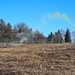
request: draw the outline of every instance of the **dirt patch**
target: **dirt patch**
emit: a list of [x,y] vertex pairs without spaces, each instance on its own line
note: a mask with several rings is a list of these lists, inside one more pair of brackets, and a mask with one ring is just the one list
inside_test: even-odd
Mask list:
[[0,48],[0,75],[75,75],[75,44],[26,44],[18,47],[14,47]]

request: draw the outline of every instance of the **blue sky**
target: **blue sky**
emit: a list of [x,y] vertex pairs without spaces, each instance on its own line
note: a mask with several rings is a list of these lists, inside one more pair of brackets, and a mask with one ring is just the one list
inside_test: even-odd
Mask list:
[[[4,19],[5,23],[6,23],[10,22],[12,26],[12,27],[16,24],[21,22],[25,22],[28,26],[34,30],[38,29],[41,32],[46,36],[52,31],[52,32],[56,32],[58,29],[62,29],[67,30],[65,29],[69,28],[71,32],[75,30],[75,27],[70,25],[75,24],[75,1],[73,0],[0,0],[0,18],[3,19]],[[63,14],[63,18],[62,16]]]

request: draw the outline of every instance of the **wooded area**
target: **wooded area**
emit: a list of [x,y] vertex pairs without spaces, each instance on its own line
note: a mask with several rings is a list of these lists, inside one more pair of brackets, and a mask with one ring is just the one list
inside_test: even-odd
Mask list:
[[[16,42],[27,43],[63,43],[64,42],[71,43],[72,39],[71,41],[71,33],[69,29],[67,27],[66,31],[62,30],[57,29],[59,30],[58,31],[54,33],[50,31],[50,33],[47,37],[45,36],[40,32],[38,30],[34,31],[33,32],[32,28],[30,28],[24,23],[19,23],[15,25],[14,26],[12,29],[12,25],[9,23],[5,24],[5,21],[2,19],[0,19],[0,42],[12,42],[12,41]],[[75,30],[72,34],[72,36],[74,36],[75,37]],[[74,38],[73,42],[75,42],[75,38]]]

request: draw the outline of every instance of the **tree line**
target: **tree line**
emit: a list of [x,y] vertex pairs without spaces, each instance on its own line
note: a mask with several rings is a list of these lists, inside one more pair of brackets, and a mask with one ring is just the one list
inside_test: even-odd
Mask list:
[[[0,42],[10,42],[15,41],[16,42],[20,42],[27,43],[25,42],[30,43],[61,43],[66,42],[67,43],[71,43],[72,39],[71,41],[71,33],[69,29],[67,28],[65,33],[63,30],[59,30],[56,32],[55,33],[51,32],[50,33],[47,37],[45,36],[37,30],[35,31],[32,30],[32,28],[30,28],[24,23],[19,23],[15,25],[14,26],[12,29],[12,25],[9,23],[5,24],[5,21],[2,19],[0,19]],[[73,36],[75,36],[75,34],[73,31]]]

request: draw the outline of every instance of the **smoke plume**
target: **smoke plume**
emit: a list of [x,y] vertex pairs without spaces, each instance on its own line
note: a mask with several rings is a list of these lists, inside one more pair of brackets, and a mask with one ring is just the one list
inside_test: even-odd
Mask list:
[[53,14],[48,13],[44,15],[43,22],[44,26],[46,23],[46,19],[51,19],[56,18],[60,19],[61,18],[67,21],[71,26],[75,27],[75,24],[72,24],[72,23],[69,17],[65,14],[61,14],[58,12],[57,12]]

